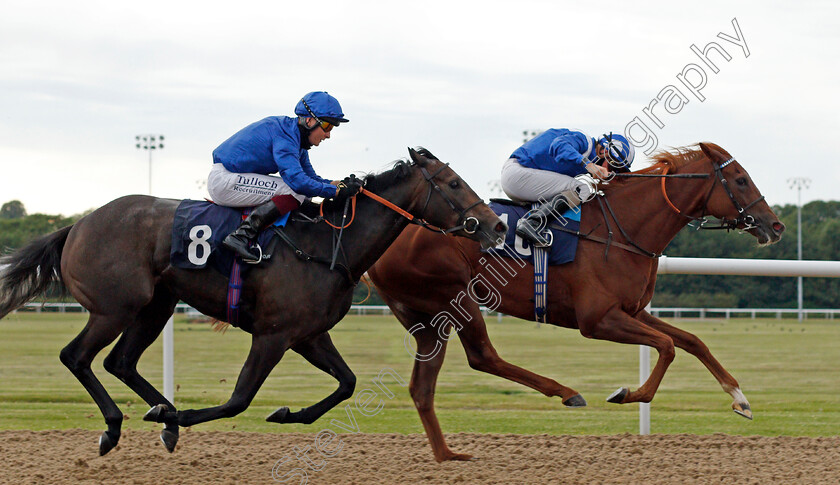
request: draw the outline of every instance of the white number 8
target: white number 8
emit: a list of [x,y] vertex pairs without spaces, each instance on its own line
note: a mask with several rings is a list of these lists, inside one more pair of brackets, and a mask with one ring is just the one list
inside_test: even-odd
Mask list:
[[[211,247],[208,241],[210,239],[212,232],[210,226],[206,225],[198,225],[191,228],[189,235],[191,242],[188,247],[188,258],[191,264],[200,266],[206,264],[211,252]],[[198,256],[198,247],[201,247],[201,257]],[[199,237],[199,233],[201,233],[201,237]]]

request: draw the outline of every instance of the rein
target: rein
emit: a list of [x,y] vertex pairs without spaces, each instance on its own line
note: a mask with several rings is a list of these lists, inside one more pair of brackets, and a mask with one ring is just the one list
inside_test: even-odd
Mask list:
[[[480,199],[463,209],[445,193],[433,179],[450,165],[446,162],[435,173],[431,174],[423,166],[419,167],[426,181],[431,185],[419,218],[388,200],[363,187],[359,188],[358,194],[362,194],[397,213],[408,220],[412,224],[419,225],[426,229],[446,235],[462,230],[468,234],[473,234],[478,229],[480,224],[477,218],[471,216],[467,216],[467,212],[484,202]],[[299,258],[330,265],[330,271],[335,268],[339,252],[344,254],[341,239],[344,229],[350,226],[355,220],[356,203],[357,199],[355,194],[345,202],[342,221],[338,226],[332,223],[324,216],[324,202],[320,203],[319,217],[314,219],[308,218],[307,222],[316,223],[322,221],[334,229],[332,258],[328,259],[310,255],[301,250],[288,235],[278,228],[274,228],[275,233],[290,247]],[[427,222],[423,216],[430,202],[433,193],[440,195],[450,208],[460,216],[455,226],[447,229],[442,229]],[[345,276],[352,285],[358,284],[358,280],[354,280],[348,266],[339,264]],[[351,213],[349,222],[344,223],[347,219],[348,205]],[[337,237],[334,230],[338,230]]]
[[[476,202],[465,209],[461,210],[457,209],[454,203],[442,192],[438,192],[449,204],[452,209],[460,214],[465,222],[447,229],[439,228],[427,222],[422,217],[418,218],[395,204],[380,196],[368,190],[361,188],[360,192],[375,201],[396,212],[410,221],[410,223],[417,225],[434,232],[439,232],[446,235],[462,230],[469,234],[474,233],[478,226],[478,221],[473,217],[464,217],[466,212],[478,205],[483,204],[482,199]],[[426,205],[421,213],[424,213],[432,193],[430,190]],[[439,187],[434,184],[434,188],[439,191]],[[470,221],[474,221],[474,225],[469,226]]]
[[[480,199],[464,209],[459,208],[459,206],[443,192],[433,179],[450,165],[446,163],[432,175],[423,167],[419,167],[425,179],[431,185],[419,218],[388,200],[364,188],[360,188],[359,193],[364,195],[399,214],[405,218],[411,223],[432,231],[447,235],[462,230],[468,234],[473,234],[479,226],[479,221],[474,217],[465,215],[467,212],[484,202]],[[459,214],[459,224],[447,229],[442,229],[427,222],[422,216],[427,209],[433,193],[440,195],[453,211]],[[330,227],[340,230],[350,226],[354,220],[355,216],[356,196],[352,196],[351,201],[351,220],[345,225],[337,226],[328,221],[324,216],[324,202],[320,207],[320,216]]]
[[704,179],[709,178],[709,174],[694,173],[684,174],[668,174],[666,173],[662,174],[640,173],[613,173],[612,177],[629,178],[696,178],[700,178]]

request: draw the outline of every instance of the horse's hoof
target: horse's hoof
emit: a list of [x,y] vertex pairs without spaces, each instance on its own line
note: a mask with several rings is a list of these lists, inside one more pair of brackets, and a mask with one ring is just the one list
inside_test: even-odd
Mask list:
[[102,433],[99,439],[99,452],[100,456],[104,456],[118,444],[119,439],[119,435],[115,435],[108,431]]
[[621,404],[629,392],[629,388],[623,387],[614,392],[607,398],[607,402]]
[[279,408],[269,416],[265,420],[269,422],[280,423],[285,423],[288,416],[290,412],[289,408],[284,406],[284,407]]
[[750,420],[754,419],[750,407],[748,403],[743,403],[741,404],[737,403],[733,403],[732,406],[734,412]]
[[475,461],[478,459],[471,455],[459,453],[450,452],[438,459],[436,457],[436,461],[440,462],[449,461]]
[[164,423],[165,414],[168,408],[165,404],[158,404],[150,409],[144,416],[142,420],[151,422]]
[[168,429],[163,429],[160,435],[160,438],[167,451],[171,453],[174,452],[177,443],[179,438],[178,430],[173,431]]
[[570,407],[584,407],[588,404],[585,400],[579,393],[562,402],[564,405]]

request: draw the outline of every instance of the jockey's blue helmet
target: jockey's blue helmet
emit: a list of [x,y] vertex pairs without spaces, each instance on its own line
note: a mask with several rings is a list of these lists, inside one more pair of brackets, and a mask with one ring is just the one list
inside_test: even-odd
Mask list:
[[602,146],[608,154],[608,162],[615,172],[629,172],[630,168],[635,156],[635,148],[624,136],[610,132],[610,135],[605,134],[597,141],[598,145]]
[[316,91],[306,94],[297,104],[294,111],[296,115],[304,117],[310,116],[327,122],[333,125],[338,125],[342,122],[350,122],[344,116],[341,106],[336,98],[323,91]]

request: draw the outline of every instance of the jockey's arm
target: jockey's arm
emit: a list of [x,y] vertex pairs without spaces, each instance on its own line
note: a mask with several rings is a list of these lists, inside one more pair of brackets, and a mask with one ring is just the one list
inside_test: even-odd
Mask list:
[[312,178],[303,170],[297,157],[294,156],[290,157],[284,157],[277,161],[279,175],[288,186],[296,193],[309,197],[319,197],[330,198],[336,196],[337,190],[329,181],[325,182]]
[[584,167],[584,162],[582,152],[586,150],[586,147],[581,146],[581,142],[575,136],[559,136],[550,144],[549,153],[559,168],[559,172],[571,176],[579,175]]

